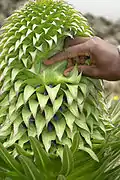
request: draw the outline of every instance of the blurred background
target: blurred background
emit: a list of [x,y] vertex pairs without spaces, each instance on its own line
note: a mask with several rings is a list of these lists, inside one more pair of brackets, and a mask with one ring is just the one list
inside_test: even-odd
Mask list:
[[[118,45],[120,44],[120,0],[65,0],[70,4],[71,4],[78,10],[83,14],[85,15],[85,16],[88,20],[90,25],[92,26],[96,33],[96,35],[107,40],[111,43],[117,46]],[[0,25],[1,27],[3,23],[5,18],[9,16],[16,8],[18,8],[24,4],[27,0],[0,0]],[[120,83],[119,81],[115,82],[109,82],[105,81],[105,88],[107,93],[112,93],[112,96],[120,98]]]

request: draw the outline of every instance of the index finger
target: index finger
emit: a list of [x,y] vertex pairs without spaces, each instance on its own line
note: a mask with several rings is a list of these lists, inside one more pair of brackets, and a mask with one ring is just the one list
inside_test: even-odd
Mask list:
[[49,59],[45,61],[44,60],[44,64],[49,65],[53,64],[57,62],[63,61],[69,59],[74,58],[78,56],[89,56],[90,54],[90,43],[88,43],[88,41],[82,44],[79,44],[68,48],[61,52],[55,55]]
[[74,39],[69,37],[68,36],[65,40],[65,45],[64,46],[65,48],[76,45],[83,43],[84,43],[89,40],[90,40],[90,37],[75,37]]

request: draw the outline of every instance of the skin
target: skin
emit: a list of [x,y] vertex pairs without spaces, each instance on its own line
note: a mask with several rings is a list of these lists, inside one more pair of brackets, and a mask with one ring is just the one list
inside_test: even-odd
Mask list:
[[[101,39],[99,37],[83,38],[76,37],[75,39],[66,39],[65,44],[65,50],[57,54],[44,62],[45,65],[51,65],[57,62],[63,61],[67,59],[68,60],[68,64],[67,68],[64,72],[64,75],[67,76],[72,69],[73,69],[76,62],[77,62],[78,66],[78,70],[84,74],[82,75],[88,76],[94,78],[98,78],[107,80],[112,81],[116,80],[120,80],[120,54],[116,46],[109,44],[108,42]],[[89,66],[88,65],[84,65],[87,56],[91,56],[90,57],[91,62]]]

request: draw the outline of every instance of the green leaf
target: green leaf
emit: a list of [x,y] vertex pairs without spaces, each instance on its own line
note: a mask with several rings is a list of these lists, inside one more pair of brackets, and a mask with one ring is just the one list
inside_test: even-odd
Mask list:
[[93,132],[94,120],[92,116],[89,116],[87,119],[87,123],[90,129],[92,135]]
[[53,117],[54,115],[53,109],[47,105],[46,106],[44,110],[45,112],[46,126],[49,122]]
[[9,74],[10,68],[7,66],[6,66],[3,71],[0,77],[0,81],[2,81],[5,77],[5,75],[6,77],[8,72]]
[[32,33],[32,30],[30,29],[29,28],[26,34],[26,37],[28,37],[28,35]]
[[23,93],[21,93],[18,98],[18,100],[16,106],[16,110],[18,110],[24,103],[23,97]]
[[27,85],[24,90],[24,98],[25,104],[27,102],[30,97],[35,91],[36,90],[32,87],[33,86]]
[[51,146],[51,141],[56,139],[56,133],[54,131],[50,132],[46,131],[43,131],[42,136],[42,140],[46,150],[48,152]]
[[[59,145],[58,145],[56,154],[59,156],[60,156],[61,160],[61,164],[62,163],[63,157],[63,146]],[[60,167],[61,169],[61,166]]]
[[18,115],[17,113],[13,113],[10,118],[10,120],[8,116],[6,116],[6,118],[0,130],[0,132],[5,131],[7,130],[16,119]]
[[58,85],[52,88],[51,88],[48,86],[46,86],[46,89],[50,98],[52,103],[54,103],[55,99],[60,88],[60,84],[58,84]]
[[93,139],[100,140],[104,140],[104,138],[98,130],[94,130],[92,136]]
[[81,105],[84,101],[85,98],[84,97],[82,94],[82,93],[79,92],[78,95],[77,99],[78,105]]
[[78,131],[76,130],[78,129],[74,128],[75,126],[74,124],[73,129],[73,131],[72,131],[66,126],[65,132],[67,133],[68,138],[69,138],[73,141],[74,134]]
[[70,111],[66,111],[68,112],[63,113],[64,117],[65,117],[66,123],[70,129],[72,133],[73,129],[73,125],[75,121],[75,117]]
[[4,118],[2,117],[5,116],[6,116],[8,112],[6,111],[8,111],[8,107],[4,107],[0,108],[0,123],[2,123]]
[[33,44],[35,47],[37,40],[33,35]]
[[18,154],[21,155],[28,157],[32,157],[32,155],[26,151],[17,144],[15,144],[15,147]]
[[69,174],[73,169],[74,164],[73,163],[73,158],[71,150],[69,149],[67,145],[64,146],[63,156],[63,160],[61,169],[60,174],[65,175],[63,176],[68,176]]
[[77,103],[75,101],[71,104],[72,105],[68,107],[72,114],[79,119],[80,113],[79,115],[78,107]]
[[36,47],[39,51],[43,52],[43,44],[39,45],[41,46],[36,46]]
[[35,180],[40,179],[38,180],[43,180],[42,175],[42,173],[38,171],[38,170],[31,160],[27,157],[21,155],[19,158],[20,161],[23,167],[26,177],[30,180]]
[[23,121],[21,117],[19,117],[14,121],[13,126],[13,128],[14,136],[18,134],[19,130],[19,127],[22,122]]
[[36,129],[34,124],[30,123],[28,129],[28,136],[30,136],[35,137],[37,134]]
[[24,82],[21,80],[17,80],[14,85],[15,92],[18,93],[19,93],[20,88],[23,84]]
[[37,50],[33,51],[35,52],[29,52],[32,58],[32,62],[34,62],[37,54]]
[[79,86],[84,96],[86,96],[87,92],[87,88],[88,90],[87,85],[87,84],[82,83],[81,82]]
[[48,42],[49,48],[50,49],[52,49],[53,44],[53,40],[51,38],[50,40],[46,40],[47,44]]
[[10,155],[6,149],[6,147],[5,149],[1,143],[0,144],[0,156],[11,169],[12,171],[14,168],[15,171],[20,172],[21,172],[21,167],[19,163]]
[[9,99],[8,95],[0,102],[0,106],[8,106],[9,104]]
[[77,99],[78,91],[78,85],[67,85],[68,88],[73,98],[73,99]]
[[79,76],[78,73],[78,69],[76,65],[72,71],[71,70],[70,77],[66,79],[69,81],[67,82],[75,84],[79,84],[79,83],[81,79],[82,74],[81,72]]
[[31,113],[27,107],[23,107],[22,112],[22,117],[24,122],[27,127],[29,127],[29,120],[31,116]]
[[18,68],[14,69],[13,68],[11,75],[11,79],[13,82],[20,71],[20,69],[16,69]]
[[98,123],[101,130],[106,134],[106,130],[105,126],[102,121],[99,121]]
[[2,60],[1,64],[0,65],[0,71],[6,64],[6,62]]
[[65,120],[66,119],[62,118],[57,121],[53,121],[53,124],[55,128],[56,134],[59,140],[61,141],[63,135],[65,130],[66,124]]
[[21,43],[20,40],[17,40],[15,44],[15,52],[17,50]]
[[71,105],[73,101],[72,93],[71,95],[70,91],[66,90],[63,91],[65,92],[67,99],[68,105]]
[[12,52],[14,49],[15,48],[14,45],[10,47],[8,53],[8,54]]
[[23,58],[21,59],[23,63],[26,68],[28,67],[28,58]]
[[[79,119],[76,118],[75,122],[77,125],[78,126],[83,129],[87,131],[88,132],[90,132],[88,127],[85,121],[83,121],[85,120],[81,118],[82,117],[81,114],[80,114],[80,118]],[[84,115],[83,117],[84,118]]]
[[61,175],[59,175],[57,179],[58,180],[66,180],[65,176]]
[[92,146],[92,145],[90,137],[90,133],[89,133],[85,130],[81,129],[80,132],[80,133],[82,136],[82,138],[83,136],[85,140],[89,145],[91,148]]
[[45,171],[46,172],[50,166],[51,163],[49,158],[48,155],[40,144],[40,143],[36,138],[30,137],[30,140],[34,154],[35,162],[36,166],[38,167],[40,171]]
[[71,139],[70,139],[67,137],[65,137],[63,136],[62,140],[59,142],[60,144],[65,146],[66,145],[70,148],[72,144]]
[[49,98],[49,96],[46,96],[42,94],[38,93],[36,93],[37,95],[38,100],[42,111],[43,111],[46,105]]
[[87,118],[88,118],[92,111],[92,106],[88,103],[86,102],[84,105],[84,109],[86,110],[87,114]]
[[51,36],[51,38],[55,43],[56,45],[58,40],[58,39],[57,35],[53,35],[55,36]]
[[11,102],[16,95],[15,90],[12,88],[11,87],[9,94],[9,101]]
[[8,66],[10,66],[12,62],[15,62],[16,58],[16,57],[12,58],[9,58],[8,62]]
[[63,100],[63,95],[62,95],[54,101],[53,105],[53,109],[54,115],[56,113],[62,104]]
[[8,148],[8,147],[12,146],[15,142],[21,138],[26,131],[25,129],[21,128],[19,128],[19,130],[17,134],[15,135],[13,134],[8,141],[7,141],[3,143],[4,147]]
[[38,106],[38,102],[36,100],[32,99],[30,99],[29,102],[29,106],[34,118],[36,118],[36,115]]
[[95,153],[89,148],[85,147],[80,147],[80,150],[82,150],[88,153],[95,161],[99,162],[99,160]]
[[10,136],[11,131],[11,127],[7,128],[6,130],[2,131],[1,129],[0,134],[1,140],[2,138],[2,136],[4,140],[4,136],[6,138],[9,134]]
[[74,154],[79,148],[80,140],[80,135],[78,131],[74,136],[71,148],[71,150]]
[[40,136],[42,132],[44,127],[45,127],[46,121],[45,123],[45,119],[40,113],[38,114],[37,114],[35,122],[37,133],[38,139],[39,137]]
[[19,138],[18,144],[22,149],[24,145],[24,144],[29,141],[28,134],[26,132],[21,138],[20,140]]
[[41,34],[35,33],[37,41],[39,41],[39,37],[40,39]]
[[19,30],[19,32],[20,32],[27,28],[25,25],[22,25]]
[[9,107],[9,116],[11,116],[14,111],[15,111],[16,107],[15,103],[12,103]]
[[19,59],[20,61],[24,53],[22,49],[20,47],[19,52]]

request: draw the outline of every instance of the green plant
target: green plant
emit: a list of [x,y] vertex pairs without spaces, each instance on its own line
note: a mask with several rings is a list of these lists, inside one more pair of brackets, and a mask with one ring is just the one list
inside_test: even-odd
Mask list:
[[[61,180],[67,178],[68,180],[74,177],[84,179],[90,175],[86,174],[84,178],[82,173],[88,170],[90,166],[86,163],[87,159],[93,167],[90,167],[91,173],[99,160],[99,154],[96,150],[96,146],[104,147],[107,137],[106,132],[114,127],[107,117],[107,113],[106,105],[104,101],[102,82],[99,80],[95,80],[81,76],[83,74],[78,74],[77,65],[68,77],[63,77],[63,72],[67,65],[67,61],[58,63],[49,67],[45,66],[43,62],[56,53],[64,49],[64,41],[66,37],[87,36],[93,36],[92,30],[83,16],[69,5],[63,1],[43,0],[39,0],[36,2],[29,2],[21,9],[13,13],[6,21],[2,29],[0,49],[0,81],[0,95],[0,142],[1,140],[0,148],[1,166],[1,178],[11,177],[13,179],[40,179],[44,180],[51,179],[56,179]],[[85,162],[85,169],[81,170],[75,177],[73,171],[77,173],[77,169]],[[77,165],[75,165],[78,155],[81,160]],[[114,153],[114,149],[110,151]],[[102,154],[100,157],[102,162]],[[91,175],[91,178],[95,177]],[[100,167],[100,162],[98,167]]]
[[2,180],[6,177],[8,177],[13,180],[18,180],[22,178],[22,179],[27,180],[27,179],[31,180],[35,179],[36,180],[40,179],[44,180],[66,180],[72,180],[73,178],[79,180],[88,180],[86,179],[95,180],[111,180],[116,179],[114,180],[119,180],[120,176],[120,142],[118,134],[120,128],[117,128],[112,131],[107,137],[105,142],[100,144],[95,148],[94,149],[97,155],[100,160],[99,163],[90,158],[90,157],[86,152],[82,151],[77,151],[73,154],[67,146],[64,147],[64,155],[62,164],[60,158],[49,158],[47,154],[44,149],[40,146],[40,143],[36,138],[30,137],[31,144],[33,149],[33,156],[27,156],[23,151],[17,144],[16,147],[19,153],[17,160],[14,159],[0,143],[0,156],[2,157],[0,163],[0,174],[2,178]]

